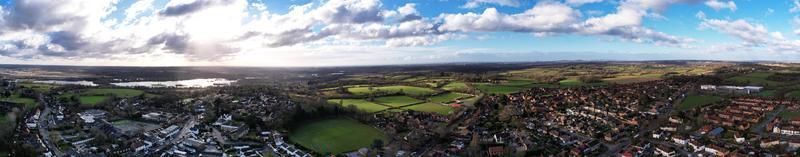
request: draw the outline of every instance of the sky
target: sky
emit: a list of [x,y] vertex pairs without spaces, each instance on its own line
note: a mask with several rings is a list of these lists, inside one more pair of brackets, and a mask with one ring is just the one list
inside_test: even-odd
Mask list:
[[408,64],[468,62],[513,62],[571,60],[719,60],[744,61],[761,60],[795,62],[800,60],[800,0],[499,0],[0,0],[0,64],[100,65],[115,66],[324,66]]

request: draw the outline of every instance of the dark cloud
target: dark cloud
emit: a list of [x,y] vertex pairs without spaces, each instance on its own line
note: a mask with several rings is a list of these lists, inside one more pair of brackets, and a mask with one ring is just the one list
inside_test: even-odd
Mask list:
[[235,1],[233,0],[199,0],[191,3],[184,4],[173,6],[168,7],[160,12],[159,13],[160,15],[165,16],[179,16],[188,14],[202,10],[211,6],[222,4],[229,4]]
[[76,26],[82,28],[86,21],[86,17],[72,14],[58,14],[54,13],[54,10],[59,10],[60,4],[51,1],[33,0],[19,0],[14,3],[14,9],[10,12],[9,17],[6,22],[8,26],[14,29],[23,29],[46,30],[54,26],[62,25],[68,23],[72,23]]
[[149,39],[148,41],[148,45],[159,45],[164,44],[164,49],[177,54],[183,53],[188,49],[189,45],[189,36],[187,35],[169,34],[160,34]]
[[73,32],[63,31],[57,31],[59,32],[54,32],[49,35],[51,40],[50,42],[54,44],[59,45],[65,49],[65,50],[70,51],[78,50],[88,45],[90,43],[89,42],[85,40],[79,35]]

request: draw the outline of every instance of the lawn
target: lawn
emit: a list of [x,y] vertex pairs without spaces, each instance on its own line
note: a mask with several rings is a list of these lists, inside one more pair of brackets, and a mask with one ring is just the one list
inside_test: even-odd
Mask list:
[[106,96],[80,96],[79,99],[80,104],[87,105],[89,105],[93,106],[98,104],[108,99],[108,97]]
[[445,115],[447,115],[453,112],[453,108],[449,106],[433,103],[423,103],[421,104],[404,107],[402,108],[405,109],[418,111],[425,112],[431,112],[440,114]]
[[9,102],[21,104],[25,105],[26,110],[27,109],[31,109],[34,108],[39,104],[37,104],[35,99],[23,97],[18,93],[14,93],[16,94],[12,94],[10,97],[4,98],[0,98],[0,101],[4,101]]
[[402,91],[404,93],[410,95],[422,95],[431,94],[435,92],[434,90],[427,88],[408,86],[385,86],[381,87],[358,87],[348,88],[347,91],[353,94],[358,95],[367,95],[378,91],[382,91],[390,93],[397,93]]
[[694,108],[712,103],[721,100],[721,98],[714,96],[695,95],[691,95],[684,99],[682,103],[676,108],[679,110],[686,110]]
[[764,97],[772,97],[776,95],[777,93],[777,91],[775,90],[764,90],[766,91],[762,91],[756,94],[757,96]]
[[442,89],[447,90],[451,90],[464,89],[468,88],[468,87],[465,83],[461,82],[452,82],[448,84],[443,86]]
[[315,121],[310,123],[306,123],[298,128],[293,129],[289,135],[289,140],[311,150],[321,154],[331,153],[332,154],[338,154],[353,151],[362,148],[369,148],[375,140],[381,140],[385,143],[387,143],[388,139],[384,133],[377,129],[354,120],[345,118],[333,118],[335,119],[330,119]]
[[442,103],[446,103],[454,101],[457,99],[463,98],[470,97],[470,95],[462,93],[452,93],[452,92],[450,93],[442,94],[434,96],[429,98],[431,102]]
[[800,111],[784,111],[780,113],[779,112],[779,116],[783,119],[792,119],[792,118],[800,116]]
[[375,103],[360,99],[330,99],[332,100],[328,100],[328,102],[338,104],[343,102],[342,106],[347,106],[352,105],[357,107],[358,109],[363,110],[369,112],[377,112],[385,110],[389,108],[389,107],[381,105]]
[[787,97],[794,98],[800,98],[800,90],[796,90],[791,92],[790,92],[786,94]]
[[394,107],[400,107],[404,106],[418,103],[422,103],[424,101],[405,96],[387,96],[385,97],[381,97],[375,98],[375,102],[378,103],[389,106]]
[[138,96],[145,92],[144,91],[132,89],[116,88],[107,88],[103,89],[89,89],[89,90],[82,93],[82,94],[91,95],[101,95],[112,94],[117,96],[118,97],[128,98]]

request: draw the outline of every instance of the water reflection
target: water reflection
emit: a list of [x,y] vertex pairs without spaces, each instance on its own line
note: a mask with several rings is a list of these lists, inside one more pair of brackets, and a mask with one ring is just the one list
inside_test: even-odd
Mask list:
[[189,80],[169,81],[149,81],[133,82],[129,82],[111,83],[112,85],[126,87],[141,87],[160,88],[164,87],[179,88],[201,88],[217,86],[226,86],[232,83],[236,82],[236,80],[230,80],[218,78],[211,78],[207,79],[193,79]]

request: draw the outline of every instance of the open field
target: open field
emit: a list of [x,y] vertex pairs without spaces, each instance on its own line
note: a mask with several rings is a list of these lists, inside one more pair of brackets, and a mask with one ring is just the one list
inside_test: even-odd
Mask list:
[[110,98],[106,96],[80,96],[79,99],[80,104],[87,105],[96,105]]
[[367,95],[376,92],[381,91],[391,93],[397,93],[402,91],[404,93],[410,95],[422,95],[431,94],[435,92],[434,90],[427,88],[408,86],[403,86],[399,85],[398,86],[394,86],[372,87],[358,87],[348,88],[347,91],[353,94],[358,95]]
[[446,103],[451,102],[457,99],[470,97],[470,95],[461,93],[452,93],[452,92],[450,93],[442,94],[434,96],[429,98],[431,102],[442,103]]
[[444,105],[433,103],[423,103],[421,104],[404,107],[402,108],[405,109],[418,111],[425,112],[431,112],[440,114],[445,115],[452,113],[454,109],[452,107]]
[[712,103],[721,100],[721,98],[715,96],[695,95],[690,95],[679,104],[676,109],[681,110],[686,110],[698,107]]
[[375,140],[381,140],[384,142],[388,142],[386,135],[377,129],[354,120],[345,118],[334,118],[307,123],[297,128],[293,129],[289,136],[289,140],[304,147],[312,150],[321,154],[331,153],[332,154],[338,154],[346,152],[354,151],[360,148],[366,147],[370,147]]
[[360,99],[330,99],[332,100],[328,100],[328,102],[338,104],[341,102],[343,104],[339,104],[343,106],[348,106],[352,105],[358,108],[359,109],[369,112],[377,112],[385,110],[389,108],[389,107],[381,105],[375,103]]
[[794,90],[796,91],[792,91],[786,94],[786,97],[793,98],[800,98],[800,90]]
[[575,79],[567,79],[559,81],[559,85],[567,87],[580,86],[584,84],[584,83],[579,80]]
[[465,89],[469,87],[464,83],[462,82],[452,82],[448,84],[443,86],[442,89],[447,90],[448,90]]
[[786,83],[776,81],[768,80],[767,81],[767,77],[775,74],[771,72],[754,72],[756,73],[752,73],[740,76],[733,77],[728,79],[736,82],[743,83],[747,83],[748,85],[765,86],[779,86],[784,84]]
[[26,109],[30,109],[35,108],[38,104],[35,99],[23,97],[18,93],[14,93],[16,94],[12,94],[10,97],[4,98],[0,98],[0,101],[3,101],[15,103],[22,104],[24,105]]
[[525,88],[519,87],[510,86],[498,85],[494,85],[486,83],[475,83],[475,88],[489,94],[506,94],[515,93],[520,91],[524,89]]
[[421,100],[416,99],[406,96],[384,96],[386,97],[381,97],[375,98],[374,102],[378,103],[393,107],[399,107],[414,104],[424,102]]
[[39,92],[48,92],[53,89],[59,87],[58,85],[48,84],[27,83],[19,83],[18,86],[24,88],[30,88],[35,90]]
[[145,92],[144,91],[132,89],[117,88],[111,89],[112,88],[108,88],[106,89],[89,89],[89,90],[82,93],[82,94],[91,95],[101,95],[112,94],[118,96],[116,97],[121,97],[128,98],[138,96]]
[[765,90],[763,91],[762,91],[756,94],[757,96],[764,97],[769,97],[776,96],[777,92],[776,90]]
[[602,79],[604,82],[622,84],[636,83],[643,82],[661,80],[661,74],[645,74],[641,75],[631,75],[619,76],[611,78],[608,78]]

